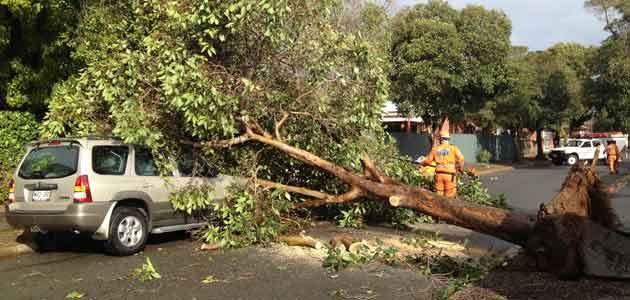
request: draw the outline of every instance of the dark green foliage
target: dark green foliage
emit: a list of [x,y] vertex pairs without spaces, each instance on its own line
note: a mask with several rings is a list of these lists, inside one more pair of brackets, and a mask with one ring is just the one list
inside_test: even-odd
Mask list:
[[[256,194],[251,190],[234,187],[228,198],[221,203],[215,202],[210,210],[208,228],[201,233],[203,240],[207,243],[219,243],[222,248],[242,247],[254,244],[265,244],[275,240],[276,236],[284,232],[288,227],[281,222],[281,215],[286,214],[290,206],[290,195],[280,190],[269,193],[263,192]],[[187,193],[189,197],[202,197],[202,201],[207,201],[208,197],[198,194]]]
[[79,1],[67,0],[42,1],[38,0],[24,0],[22,1],[5,1],[0,4],[0,100],[0,110],[13,109],[32,112],[39,118],[43,117],[46,111],[47,102],[54,84],[65,79],[71,74],[77,71],[79,66],[70,56],[72,49],[71,38],[78,20],[80,8]]
[[7,195],[8,189],[7,185],[22,157],[25,143],[36,139],[38,135],[38,124],[33,114],[25,112],[4,111],[0,111],[0,202],[4,201]]

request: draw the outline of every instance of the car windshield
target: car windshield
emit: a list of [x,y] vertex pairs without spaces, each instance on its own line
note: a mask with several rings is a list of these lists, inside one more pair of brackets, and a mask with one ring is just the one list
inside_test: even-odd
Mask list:
[[581,141],[573,140],[569,140],[567,143],[567,147],[579,147],[581,143]]
[[21,178],[28,179],[45,179],[62,178],[76,173],[77,169],[79,148],[76,146],[60,146],[54,147],[36,148],[30,151],[20,168],[18,174]]

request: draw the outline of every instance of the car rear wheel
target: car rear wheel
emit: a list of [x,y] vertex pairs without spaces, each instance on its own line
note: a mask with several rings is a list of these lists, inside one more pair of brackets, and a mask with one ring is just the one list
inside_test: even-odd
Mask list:
[[568,165],[572,166],[577,164],[579,160],[578,156],[574,154],[573,154],[569,156],[567,160]]
[[132,207],[126,207],[122,206],[115,209],[112,215],[109,232],[109,237],[105,247],[107,252],[114,255],[123,256],[134,254],[144,249],[148,236],[148,230],[146,217],[138,208]]

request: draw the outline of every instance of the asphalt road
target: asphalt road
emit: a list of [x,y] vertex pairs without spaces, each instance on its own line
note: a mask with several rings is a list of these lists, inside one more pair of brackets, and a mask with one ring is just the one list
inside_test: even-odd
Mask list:
[[[536,212],[540,204],[551,200],[559,191],[565,178],[569,171],[569,166],[542,166],[517,169],[511,171],[484,176],[482,178],[488,189],[491,194],[497,196],[503,194],[507,197],[508,205],[513,209],[531,212]],[[621,220],[630,232],[630,187],[625,187],[613,195],[613,204]],[[608,181],[612,181],[630,173],[630,162],[628,163],[622,163],[620,174],[612,177],[608,177],[607,168],[603,166],[598,166],[598,173]]]
[[[76,291],[85,295],[81,299],[284,299],[431,299],[431,282],[417,271],[374,264],[355,269],[347,269],[337,273],[330,272],[322,266],[325,249],[313,254],[314,250],[276,245],[267,248],[255,247],[226,251],[199,252],[199,244],[179,234],[166,236],[159,240],[151,242],[143,253],[127,257],[115,257],[104,255],[98,245],[87,240],[78,240],[52,252],[29,255],[15,259],[0,261],[0,299],[65,299],[69,293]],[[162,278],[158,280],[143,282],[131,275],[134,269],[140,267],[145,261],[148,256]]]

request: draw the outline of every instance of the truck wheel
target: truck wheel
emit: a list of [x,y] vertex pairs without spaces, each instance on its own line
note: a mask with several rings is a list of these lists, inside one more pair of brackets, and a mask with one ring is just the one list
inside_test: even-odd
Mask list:
[[567,160],[568,165],[573,166],[577,164],[579,160],[578,156],[574,154],[573,154],[569,156]]
[[127,256],[138,252],[145,248],[148,237],[148,230],[146,217],[139,209],[132,207],[124,207],[116,207],[112,215],[109,231],[109,237],[104,247],[108,253],[119,256]]

